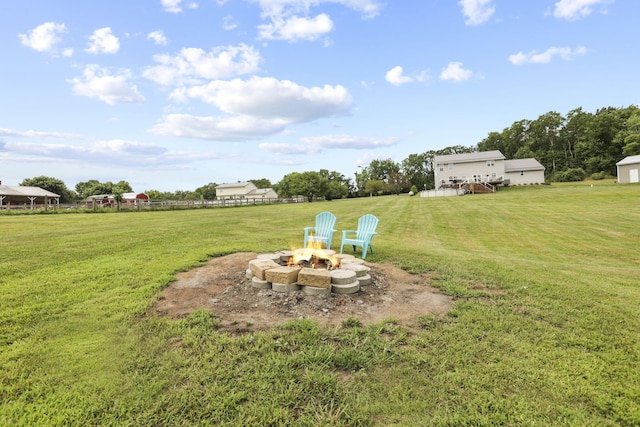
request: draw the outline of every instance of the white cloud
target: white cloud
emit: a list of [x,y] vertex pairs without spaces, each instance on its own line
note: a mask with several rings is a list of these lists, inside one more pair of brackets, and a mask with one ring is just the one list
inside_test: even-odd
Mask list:
[[111,33],[111,27],[105,27],[100,29],[95,30],[93,34],[89,37],[90,41],[88,48],[85,51],[92,54],[99,54],[101,53],[114,54],[118,52],[120,47],[119,39]]
[[267,143],[263,143],[259,145],[260,149],[273,153],[291,155],[307,155],[320,153],[324,149],[374,149],[382,147],[388,147],[397,144],[398,138],[393,137],[385,138],[365,138],[342,134],[340,135],[328,135],[313,137],[307,137],[300,140],[303,144]]
[[489,20],[489,19],[495,12],[495,8],[491,0],[460,0],[458,4],[462,7],[462,12],[465,17],[465,24],[473,26],[481,24]]
[[330,86],[305,88],[289,81],[282,81],[271,78],[252,77],[248,80],[235,79],[230,81],[216,80],[206,85],[175,89],[171,95],[173,99],[186,102],[191,99],[197,99],[214,106],[226,115],[216,116],[198,116],[183,114],[168,114],[149,131],[157,134],[225,141],[237,141],[257,139],[284,132],[289,125],[347,113],[351,106],[351,96],[343,86]]
[[320,14],[313,18],[299,17],[295,16],[285,19],[274,19],[271,24],[266,24],[258,26],[260,39],[271,40],[284,40],[292,42],[300,40],[314,41],[333,30],[333,23],[328,15],[324,14]]
[[175,13],[179,13],[183,11],[183,6],[189,9],[196,9],[198,6],[198,4],[194,2],[183,2],[183,0],[161,0],[161,5],[162,3],[163,8],[166,12]]
[[118,103],[142,103],[146,99],[138,92],[137,87],[129,82],[131,75],[127,69],[113,76],[108,69],[95,65],[91,64],[86,66],[83,72],[83,76],[75,78],[69,81],[73,84],[73,94],[98,99],[110,105],[114,105]]
[[147,40],[153,40],[156,45],[159,45],[166,46],[168,42],[168,41],[162,30],[158,30],[156,31],[150,32],[147,36]]
[[153,59],[161,65],[146,68],[143,73],[144,77],[162,85],[175,85],[187,83],[198,83],[203,79],[207,80],[231,77],[255,72],[259,70],[259,64],[262,60],[258,51],[250,46],[242,44],[235,46],[217,47],[208,52],[198,48],[184,48],[176,56],[166,55],[156,55]]
[[30,48],[39,52],[52,52],[55,50],[55,46],[62,41],[61,34],[67,31],[65,24],[51,22],[47,22],[38,26],[31,30],[26,34],[19,34],[18,36],[22,44]]
[[373,18],[379,14],[383,6],[382,2],[375,0],[283,0],[250,0],[258,3],[262,10],[263,17],[277,17],[288,16],[308,12],[311,6],[321,5],[323,3],[337,3],[360,13],[366,18]]
[[206,103],[214,105],[225,113],[258,117],[271,120],[281,120],[287,123],[300,123],[314,120],[320,118],[343,114],[350,110],[352,99],[346,88],[342,86],[304,87],[290,81],[271,78],[253,77],[247,80],[236,79],[229,81],[213,81],[206,85],[192,87],[179,90],[173,95],[180,99],[199,99]]
[[473,77],[473,72],[469,70],[465,70],[462,66],[463,64],[460,62],[451,62],[443,69],[440,75],[440,79],[444,80],[448,80],[456,82],[460,82],[468,80]]
[[33,131],[35,130],[22,131],[18,131],[7,128],[0,128],[0,136],[9,137],[16,137],[39,138],[46,138],[69,139],[77,139],[82,137],[76,134],[61,133],[55,132]]
[[403,84],[414,82],[414,78],[409,76],[404,75],[404,69],[400,66],[396,66],[391,69],[385,74],[385,80],[389,83],[395,86],[399,86]]
[[291,155],[305,155],[316,154],[321,151],[321,147],[318,146],[308,145],[290,144],[280,143],[259,143],[259,148],[265,151],[273,153]]
[[571,60],[576,56],[585,54],[587,51],[586,47],[580,47],[573,49],[566,47],[551,47],[543,52],[531,51],[527,53],[520,52],[510,55],[508,59],[513,65],[520,65],[529,63],[534,64],[545,64],[550,63],[554,56],[558,56],[564,60]]
[[353,135],[338,134],[340,135],[327,135],[315,137],[310,137],[302,138],[301,141],[305,143],[324,148],[335,149],[373,149],[392,146],[397,144],[399,140],[395,137],[381,138],[368,138],[352,136]]
[[359,166],[365,167],[369,165],[373,160],[384,160],[392,158],[394,156],[377,153],[370,152],[366,152],[363,156],[356,160],[356,165]]
[[602,6],[603,10],[605,10],[606,5],[612,2],[612,0],[561,0],[555,3],[554,15],[556,18],[565,19],[570,21],[585,17],[592,13],[595,6]]
[[229,141],[242,141],[258,139],[281,132],[285,129],[285,123],[272,120],[263,120],[245,115],[230,117],[197,116],[185,114],[170,114],[163,117],[162,121],[151,128],[149,132],[160,135],[170,135],[178,137],[195,138],[208,140]]
[[238,27],[238,25],[234,18],[231,16],[225,16],[223,19],[223,29],[227,31],[233,30],[234,29]]
[[[327,13],[321,13],[312,18],[308,16],[312,6],[320,6],[324,4],[339,4],[361,13],[366,18],[372,18],[378,15],[382,7],[382,3],[377,0],[248,0],[259,4],[262,11],[261,15],[263,19],[268,19],[270,23],[258,26],[259,38],[266,40],[283,40],[292,41],[303,40],[314,41],[333,30],[333,22]],[[325,39],[325,45],[329,43]]]
[[44,162],[50,163],[55,160],[60,162],[69,161],[75,162],[79,161],[104,165],[106,159],[122,166],[130,165],[138,167],[149,167],[161,165],[172,165],[190,163],[207,159],[220,158],[219,154],[208,152],[187,153],[179,152],[171,152],[160,145],[117,139],[112,140],[100,141],[88,143],[84,142],[80,145],[64,144],[22,142],[5,144],[6,157],[10,159],[19,157],[21,161]]
[[398,143],[398,138],[393,137],[387,138],[365,138],[349,135],[326,135],[309,137],[301,139],[302,144],[290,144],[266,142],[259,145],[260,149],[272,153],[293,155],[308,154],[315,154],[320,153],[323,149],[366,150],[370,150],[382,147],[389,147]]

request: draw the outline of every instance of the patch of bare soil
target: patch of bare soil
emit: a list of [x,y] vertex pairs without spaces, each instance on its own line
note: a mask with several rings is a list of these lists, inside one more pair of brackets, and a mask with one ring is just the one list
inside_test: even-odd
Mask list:
[[179,318],[199,309],[212,311],[220,322],[222,332],[239,333],[261,330],[299,318],[308,318],[326,325],[337,325],[349,317],[354,317],[366,324],[393,318],[405,326],[415,326],[417,318],[426,314],[441,315],[449,311],[454,301],[429,285],[430,279],[428,274],[413,275],[389,264],[365,263],[371,270],[372,283],[361,287],[358,293],[347,295],[332,294],[324,296],[307,295],[300,291],[285,293],[253,288],[250,280],[245,276],[249,261],[256,258],[256,253],[238,253],[213,259],[203,266],[177,274],[176,280],[166,288],[151,310],[154,314]]

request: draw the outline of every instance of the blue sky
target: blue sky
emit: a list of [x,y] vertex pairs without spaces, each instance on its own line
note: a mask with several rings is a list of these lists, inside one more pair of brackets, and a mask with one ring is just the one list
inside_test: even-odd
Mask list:
[[455,145],[474,146],[493,131],[500,131],[520,119],[533,119],[552,110],[564,114],[579,106],[589,113],[606,106],[623,107],[640,103],[640,52],[636,38],[640,7],[637,0],[221,0],[15,0],[4,3],[0,21],[0,179],[4,185],[18,185],[23,179],[43,175],[62,179],[71,190],[81,180],[128,181],[136,192],[154,189],[162,191],[191,190],[211,182],[223,183],[268,177],[275,184],[287,173],[326,169],[350,176],[374,159],[404,160],[408,155]]

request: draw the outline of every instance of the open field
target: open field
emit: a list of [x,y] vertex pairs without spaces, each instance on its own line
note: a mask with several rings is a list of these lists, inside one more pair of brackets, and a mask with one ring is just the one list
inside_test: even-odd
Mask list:
[[[508,188],[494,194],[430,199],[390,196],[304,204],[176,211],[0,216],[0,425],[518,425],[636,426],[640,418],[640,185],[614,185],[610,182]],[[423,315],[407,326],[391,319],[369,325],[354,317],[333,328],[309,320],[295,320],[263,332],[234,335],[220,332],[215,314],[201,310],[179,320],[146,314],[175,275],[218,256],[240,252],[270,252],[302,245],[302,227],[313,224],[314,216],[325,209],[336,213],[338,230],[355,228],[358,216],[371,212],[380,218],[379,235],[373,241],[375,251],[366,261],[392,263],[414,274],[430,273],[431,284],[455,299],[453,309],[443,316]]]

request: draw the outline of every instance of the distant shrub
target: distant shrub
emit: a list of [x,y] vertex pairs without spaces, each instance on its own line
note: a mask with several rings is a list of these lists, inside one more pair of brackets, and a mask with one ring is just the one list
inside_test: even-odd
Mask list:
[[607,177],[605,172],[596,172],[591,175],[591,179],[594,180],[602,180],[606,178]]
[[551,181],[558,182],[572,182],[583,181],[587,175],[585,171],[581,168],[574,168],[570,169],[565,170],[567,171],[558,172],[551,177]]

